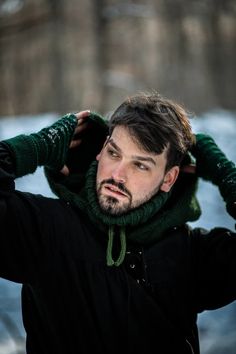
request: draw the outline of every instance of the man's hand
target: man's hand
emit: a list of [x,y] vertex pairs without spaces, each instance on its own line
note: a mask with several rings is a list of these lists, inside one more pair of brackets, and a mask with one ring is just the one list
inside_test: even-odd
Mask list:
[[181,166],[181,172],[189,173],[191,174],[195,174],[196,172],[196,165],[192,164],[188,164],[190,165],[185,165]]
[[[72,149],[80,145],[82,140],[81,139],[79,136],[81,132],[82,132],[86,129],[88,125],[86,121],[86,118],[89,116],[90,112],[89,110],[85,110],[87,111],[82,111],[75,114],[75,115],[77,118],[77,125],[75,129],[74,134],[69,147],[71,149],[72,147]],[[67,166],[65,165],[64,165],[60,172],[66,176],[68,176],[70,172]]]

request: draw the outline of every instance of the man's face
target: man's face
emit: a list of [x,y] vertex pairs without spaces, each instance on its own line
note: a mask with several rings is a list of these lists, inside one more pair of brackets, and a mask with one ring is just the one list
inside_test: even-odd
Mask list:
[[127,212],[131,209],[135,208],[147,201],[160,190],[168,192],[175,181],[177,177],[179,170],[177,166],[165,173],[166,159],[166,150],[161,154],[150,153],[141,148],[132,137],[128,129],[123,126],[117,126],[104,145],[103,149],[97,157],[98,162],[97,181],[97,193],[100,206],[105,211],[113,215],[120,215]]

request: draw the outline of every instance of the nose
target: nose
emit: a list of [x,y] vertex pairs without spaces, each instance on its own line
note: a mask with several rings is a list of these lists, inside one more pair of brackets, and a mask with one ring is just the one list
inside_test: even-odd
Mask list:
[[119,164],[115,166],[112,172],[112,178],[117,182],[125,184],[124,183],[126,182],[127,178],[126,168],[123,163],[119,163]]

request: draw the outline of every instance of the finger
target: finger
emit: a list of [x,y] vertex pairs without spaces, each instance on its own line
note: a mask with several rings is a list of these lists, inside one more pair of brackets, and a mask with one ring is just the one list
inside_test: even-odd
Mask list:
[[76,140],[72,140],[69,146],[69,148],[74,148],[80,145],[82,141],[81,139],[74,139]]
[[82,132],[83,131],[88,127],[88,123],[83,121],[78,121],[78,124],[76,128],[75,127],[74,135],[78,135],[77,134]]
[[80,118],[81,119],[83,119],[89,116],[90,112],[90,110],[83,110],[85,111],[81,111],[75,114],[75,115],[79,121]]
[[196,172],[196,166],[192,164],[188,165],[186,165],[181,167],[181,171],[186,173],[195,174]]
[[67,166],[65,165],[64,165],[60,172],[64,175],[67,176],[69,175],[69,170]]

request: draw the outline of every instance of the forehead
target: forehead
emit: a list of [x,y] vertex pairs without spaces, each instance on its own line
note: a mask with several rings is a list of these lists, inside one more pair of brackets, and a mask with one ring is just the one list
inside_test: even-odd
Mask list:
[[111,140],[115,142],[118,146],[123,146],[121,145],[125,144],[129,145],[130,148],[133,148],[144,153],[148,153],[142,146],[141,144],[134,135],[130,129],[124,126],[120,125],[119,125],[115,127],[110,138],[111,138]]
[[161,159],[165,160],[166,162],[166,149],[160,154],[153,153],[148,151],[143,148],[141,144],[127,127],[119,125],[115,127],[109,140],[111,144],[114,143],[121,151],[123,153],[128,156],[132,156],[130,157],[136,156],[151,157],[157,161]]

